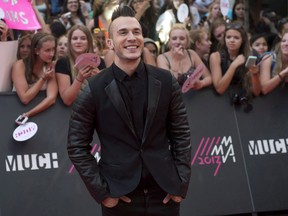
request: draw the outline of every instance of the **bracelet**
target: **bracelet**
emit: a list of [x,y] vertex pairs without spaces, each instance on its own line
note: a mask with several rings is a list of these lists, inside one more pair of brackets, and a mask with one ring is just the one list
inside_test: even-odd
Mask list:
[[77,77],[76,75],[76,80],[81,83],[83,83],[83,79],[82,81],[77,78]]
[[42,76],[41,75],[41,79],[44,81],[48,80]]
[[281,76],[279,72],[278,75],[281,81],[283,81],[284,80],[282,76]]

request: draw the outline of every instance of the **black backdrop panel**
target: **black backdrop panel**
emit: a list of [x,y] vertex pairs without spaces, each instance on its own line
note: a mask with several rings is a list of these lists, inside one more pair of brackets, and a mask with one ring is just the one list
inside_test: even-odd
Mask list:
[[[233,106],[230,104],[229,95],[217,96],[210,88],[199,92],[195,92],[191,91],[184,95],[186,105],[189,115],[189,121],[191,130],[192,146],[192,168],[191,183],[187,200],[185,200],[185,205],[187,202],[187,208],[191,208],[196,213],[200,215],[220,215],[247,212],[252,212],[251,198],[244,166],[243,161],[242,152],[239,139]],[[183,208],[184,215],[191,216],[190,212]],[[218,148],[219,152],[215,152]]]
[[[183,202],[180,216],[222,215],[260,211],[271,211],[288,209],[288,189],[286,185],[288,181],[287,162],[287,118],[285,113],[288,108],[287,96],[288,92],[287,88],[282,88],[264,97],[258,97],[253,102],[254,110],[249,113],[244,113],[242,108],[231,106],[229,95],[217,96],[210,88],[196,92],[191,91],[183,95],[188,110],[192,141],[192,170],[191,181],[187,197]],[[23,142],[14,141],[12,134],[17,125],[13,122],[17,116],[31,108],[42,99],[44,95],[40,95],[27,106],[22,105],[15,93],[1,93],[0,98],[0,111],[1,115],[0,128],[1,145],[0,158],[0,215],[6,216],[17,215],[62,215],[74,216],[79,215],[100,215],[101,210],[99,205],[91,198],[84,185],[68,158],[66,149],[68,122],[70,114],[70,108],[63,105],[61,100],[57,100],[56,104],[44,112],[30,119],[38,125],[38,132],[30,140]],[[255,146],[259,139],[263,143],[268,140],[274,140],[275,151],[264,148],[267,153],[263,154],[255,154],[261,152],[260,143],[257,150]],[[96,134],[92,144],[94,155],[98,158],[99,143]]]
[[[32,104],[26,107],[22,106],[18,101],[17,96],[11,95],[1,95],[1,104],[5,104],[0,109],[2,114],[1,127],[1,158],[0,168],[1,172],[1,199],[0,201],[1,215],[5,216],[20,215],[29,215],[54,216],[67,215],[72,216],[81,215],[86,216],[93,215],[100,215],[100,208],[90,196],[76,171],[71,168],[71,163],[66,152],[68,122],[70,114],[70,108],[65,107],[60,100],[52,107],[44,112],[28,120],[34,122],[38,125],[38,132],[31,139],[24,142],[17,142],[12,138],[12,134],[17,125],[14,122],[17,116],[32,107]],[[28,168],[21,171],[7,171],[6,164],[8,155],[12,155],[16,157],[20,155],[22,161],[25,155],[30,157],[25,164]],[[46,161],[46,165],[52,165],[50,169],[41,168],[37,169],[37,165],[33,169],[29,164],[36,155],[41,160],[45,155]],[[43,98],[40,96],[31,103],[35,104]],[[39,163],[37,159],[35,164]]]
[[288,159],[287,155],[288,147],[288,128],[287,119],[288,103],[287,99],[288,93],[288,88],[284,87],[263,97],[256,98],[253,102],[254,110],[250,113],[248,115],[242,112],[237,112],[237,119],[245,157],[249,179],[254,199],[254,202],[256,211],[268,211],[272,209],[279,210],[286,210],[288,205],[288,189],[287,185],[288,181],[288,174],[287,169]]

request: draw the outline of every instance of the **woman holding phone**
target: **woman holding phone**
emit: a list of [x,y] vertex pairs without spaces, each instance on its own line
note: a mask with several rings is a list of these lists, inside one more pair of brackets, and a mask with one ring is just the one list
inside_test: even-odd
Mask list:
[[83,82],[88,78],[97,74],[101,69],[105,68],[105,62],[100,58],[101,62],[98,68],[92,67],[89,65],[79,70],[74,67],[77,57],[84,53],[94,53],[93,46],[93,41],[92,36],[87,26],[81,25],[76,25],[71,28],[68,34],[68,48],[67,57],[61,58],[58,60],[55,67],[56,75],[59,91],[60,96],[65,105],[70,106],[75,100]]
[[209,62],[212,79],[215,90],[221,95],[225,93],[231,87],[232,95],[232,101],[236,97],[250,99],[252,95],[256,96],[260,94],[261,87],[258,75],[258,68],[255,64],[248,68],[245,67],[246,58],[250,55],[250,51],[248,39],[247,35],[244,29],[241,24],[236,22],[237,23],[231,23],[227,25],[224,36],[224,42],[223,46],[220,50],[213,53],[210,56]]

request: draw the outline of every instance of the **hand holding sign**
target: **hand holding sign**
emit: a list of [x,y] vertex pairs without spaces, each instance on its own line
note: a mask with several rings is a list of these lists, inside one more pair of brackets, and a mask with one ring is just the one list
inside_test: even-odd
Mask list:
[[13,0],[9,1],[0,1],[0,18],[3,18],[6,22],[7,26],[11,29],[28,30],[33,30],[40,29],[41,27],[37,19],[30,1],[18,0],[19,1]]
[[189,10],[188,6],[184,3],[180,4],[180,5],[177,11],[177,17],[180,22],[184,23],[185,19],[187,18],[189,14]]
[[220,3],[220,9],[223,16],[226,17],[228,13],[229,9],[229,0],[221,0]]
[[97,54],[93,53],[84,53],[82,54],[76,58],[75,65],[75,67],[79,70],[80,70],[86,66],[89,65],[94,68],[97,68],[99,66],[100,62],[100,58]]
[[18,126],[13,132],[13,136],[14,140],[19,141],[25,141],[33,137],[36,133],[38,129],[38,127],[36,123],[32,122],[26,122],[28,121],[28,117],[24,114],[22,115],[20,115],[15,121]]
[[205,66],[204,64],[200,64],[200,66],[199,64],[195,70],[184,83],[182,87],[182,93],[185,93],[189,91],[193,86],[200,78],[203,74],[204,72]]

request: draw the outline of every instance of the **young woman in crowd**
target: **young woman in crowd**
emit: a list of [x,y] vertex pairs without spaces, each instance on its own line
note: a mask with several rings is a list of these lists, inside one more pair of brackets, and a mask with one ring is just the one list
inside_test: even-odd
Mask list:
[[209,38],[209,36],[207,32],[202,29],[198,29],[200,30],[191,30],[190,33],[190,37],[192,41],[191,43],[191,47],[199,56],[203,62],[206,66],[208,69],[208,59],[210,52],[211,44],[212,44]]
[[31,48],[31,44],[32,36],[31,34],[28,34],[24,35],[18,39],[17,57],[18,60],[21,59],[27,58],[29,56]]
[[67,48],[68,43],[68,39],[66,34],[61,36],[57,39],[56,59],[58,59],[64,57],[68,56],[67,55],[68,47]]
[[7,41],[9,37],[9,29],[4,19],[1,18],[0,21],[0,41]]
[[73,26],[77,24],[78,25],[87,25],[89,21],[89,18],[88,13],[85,9],[85,1],[84,4],[83,3],[82,8],[84,5],[84,10],[86,13],[84,16],[81,6],[80,0],[65,0],[64,4],[63,5],[63,12],[59,19],[61,22],[65,27],[68,30]]
[[[172,28],[169,35],[169,40],[168,44],[169,48],[169,51],[159,55],[157,58],[157,65],[162,68],[169,70],[175,77],[180,85],[183,85],[186,80],[193,72],[195,68],[199,65],[203,63],[201,59],[194,50],[189,49],[190,42],[189,35],[188,31],[183,24],[175,24]],[[207,68],[205,67],[203,76],[192,88],[197,90],[210,85],[211,83],[211,77],[209,73]]]
[[12,68],[12,79],[14,87],[13,90],[16,90],[18,96],[23,104],[27,104],[36,97],[41,90],[46,91],[46,97],[38,104],[33,108],[23,114],[24,116],[31,117],[45,110],[49,107],[54,104],[57,96],[58,91],[56,79],[55,77],[54,66],[52,62],[55,56],[55,52],[56,44],[55,39],[52,35],[45,33],[39,32],[34,35],[31,42],[31,50],[29,55],[27,58],[21,59],[16,61]]
[[218,2],[213,2],[209,7],[208,15],[206,21],[204,23],[204,27],[208,32],[210,28],[212,23],[217,19],[221,19],[222,18],[223,20],[220,8],[220,3]]
[[262,93],[265,95],[272,91],[278,86],[282,83],[286,82],[286,80],[288,76],[288,31],[286,30],[283,35],[278,49],[276,52],[276,63],[274,67],[272,67],[273,61],[273,56],[271,56],[260,64],[260,80],[262,88]]
[[255,55],[259,57],[263,55],[268,51],[268,45],[267,40],[264,34],[254,34],[256,35],[252,35],[250,39],[250,45],[252,49],[252,53]]
[[155,64],[157,60],[157,58],[159,51],[158,51],[159,49],[155,41],[150,38],[144,38],[144,47],[148,49],[151,54],[154,58],[155,60]]
[[255,25],[252,17],[250,11],[248,13],[249,17],[249,21],[248,25],[250,26],[244,26],[246,25],[245,20],[245,5],[244,0],[235,0],[235,2],[233,6],[232,13],[232,22],[236,22],[241,23],[241,24],[247,32],[252,33],[255,29]]
[[224,44],[222,49],[211,54],[210,57],[209,63],[214,87],[219,94],[224,94],[230,86],[232,91],[232,98],[237,95],[242,98],[250,99],[253,94],[257,96],[260,94],[261,88],[258,75],[258,67],[255,65],[248,68],[245,67],[245,63],[246,59],[250,54],[250,49],[248,40],[247,35],[244,29],[240,23],[232,23],[227,26],[224,37]]
[[78,56],[84,53],[94,53],[93,48],[93,41],[92,36],[90,30],[86,26],[82,25],[74,25],[70,30],[68,34],[68,48],[67,57],[61,58],[57,61],[55,68],[59,91],[60,96],[65,105],[69,106],[73,103],[76,98],[82,84],[86,79],[97,74],[101,69],[105,68],[105,63],[100,57],[101,62],[98,68],[94,68],[88,65],[78,71],[74,66],[76,60]]
[[218,18],[212,23],[210,29],[209,28],[210,34],[209,32],[211,43],[212,43],[210,51],[210,53],[212,53],[218,50],[219,50],[220,47],[223,46],[224,42],[224,36],[226,27],[226,23],[225,22],[222,18]]

